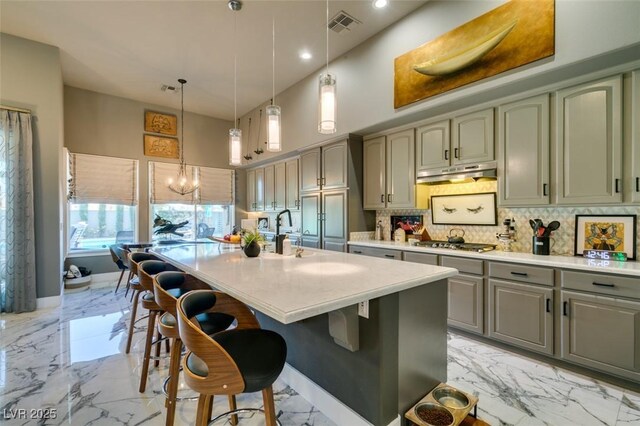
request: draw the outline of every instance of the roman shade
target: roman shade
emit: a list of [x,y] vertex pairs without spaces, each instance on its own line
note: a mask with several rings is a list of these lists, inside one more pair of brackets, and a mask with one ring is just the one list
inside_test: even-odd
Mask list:
[[68,199],[75,203],[92,203],[107,204],[136,205],[138,201],[137,178],[138,160],[83,154],[69,153],[69,176]]
[[[172,191],[168,187],[168,183],[170,179],[175,180],[179,170],[179,163],[149,162],[149,202],[152,204],[169,204],[173,203],[180,204],[196,204],[197,198],[195,193],[181,195]],[[197,171],[195,167],[187,165],[186,170],[187,175],[195,179]]]
[[229,169],[199,167],[199,179],[200,187],[198,191],[198,204],[205,205],[233,205],[234,171]]

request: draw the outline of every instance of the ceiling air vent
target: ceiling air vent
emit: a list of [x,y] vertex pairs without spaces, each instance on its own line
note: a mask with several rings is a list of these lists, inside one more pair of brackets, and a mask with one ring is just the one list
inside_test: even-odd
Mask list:
[[161,91],[171,93],[178,93],[180,92],[180,88],[175,86],[164,84],[161,87]]
[[344,30],[350,30],[349,26],[355,23],[357,24],[361,24],[361,22],[352,16],[343,11],[339,11],[333,18],[329,20],[328,24],[328,28],[337,33],[340,33]]

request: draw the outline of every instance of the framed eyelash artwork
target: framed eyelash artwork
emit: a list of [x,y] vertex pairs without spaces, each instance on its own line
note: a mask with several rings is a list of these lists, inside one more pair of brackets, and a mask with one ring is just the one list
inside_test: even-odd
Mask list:
[[461,194],[451,195],[437,195],[431,196],[431,203],[432,223],[435,225],[497,225],[496,192],[489,192],[487,193]]

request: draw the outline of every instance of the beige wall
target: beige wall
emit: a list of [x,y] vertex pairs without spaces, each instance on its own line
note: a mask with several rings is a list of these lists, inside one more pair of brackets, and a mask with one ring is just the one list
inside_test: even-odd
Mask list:
[[63,88],[59,49],[55,47],[0,33],[0,102],[4,105],[31,109],[34,118],[33,135],[34,203],[37,298],[59,296],[61,289],[62,265],[61,231],[62,225],[61,203],[62,193],[60,177],[63,134]]
[[[65,126],[65,135],[64,146],[72,152],[139,159],[139,227],[138,232],[140,241],[149,240],[148,161],[178,162],[179,161],[153,157],[146,157],[143,152],[144,110],[153,110],[178,115],[178,138],[180,134],[180,109],[173,109],[71,87],[64,86]],[[194,165],[229,169],[227,137],[231,122],[188,112],[185,112],[184,146],[186,163]],[[185,105],[188,109],[188,84],[185,88]],[[176,104],[179,108],[180,97],[173,94],[166,95],[175,97]]]

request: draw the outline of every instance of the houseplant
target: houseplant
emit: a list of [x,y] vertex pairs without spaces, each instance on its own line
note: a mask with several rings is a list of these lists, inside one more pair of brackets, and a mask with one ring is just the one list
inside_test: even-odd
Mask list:
[[260,252],[260,247],[259,242],[264,241],[264,237],[255,229],[251,230],[243,230],[242,235],[242,248],[244,252],[247,257],[257,257]]

